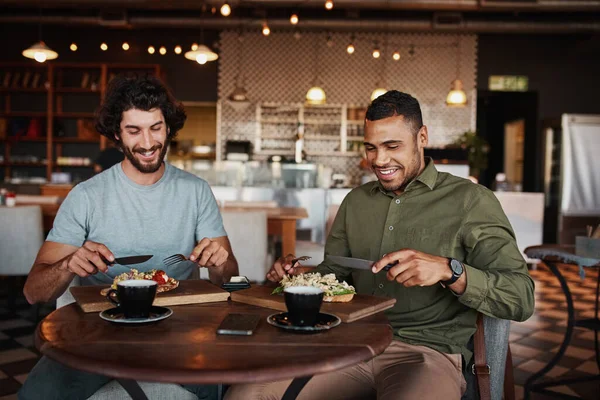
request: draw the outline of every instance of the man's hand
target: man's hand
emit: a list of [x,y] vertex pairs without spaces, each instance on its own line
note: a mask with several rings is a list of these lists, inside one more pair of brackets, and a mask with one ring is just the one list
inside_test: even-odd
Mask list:
[[58,268],[61,270],[68,271],[84,278],[97,273],[98,271],[105,272],[108,270],[108,266],[105,261],[106,259],[110,262],[114,261],[115,258],[111,251],[103,244],[90,241],[86,241],[82,246],[69,256],[65,258]]
[[279,282],[285,275],[289,274],[293,274],[294,268],[298,263],[296,265],[292,265],[292,260],[296,257],[290,253],[289,255],[279,258],[273,265],[265,277],[270,281],[275,282]]
[[398,251],[388,254],[374,264],[372,269],[374,273],[379,273],[387,264],[395,264],[387,273],[387,279],[391,281],[395,280],[406,287],[421,286],[431,286],[436,284],[441,281],[451,279],[452,273],[448,265],[448,259],[444,257],[435,256],[411,249],[403,249]]
[[192,261],[196,261],[201,267],[216,267],[220,266],[226,262],[229,256],[229,252],[219,243],[208,238],[203,238],[193,250],[189,258]]

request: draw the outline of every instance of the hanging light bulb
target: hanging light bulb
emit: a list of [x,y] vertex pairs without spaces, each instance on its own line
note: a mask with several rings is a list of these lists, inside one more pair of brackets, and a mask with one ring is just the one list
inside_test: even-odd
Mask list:
[[199,45],[195,50],[189,51],[184,54],[185,58],[190,60],[195,61],[202,65],[203,65],[210,61],[214,61],[218,59],[218,55],[205,45]]
[[128,43],[126,42],[125,41],[122,45],[122,49],[126,51],[129,50],[130,47]]
[[465,106],[467,103],[467,98],[466,94],[463,89],[463,82],[459,79],[455,79],[451,84],[451,89],[446,98],[446,103],[448,106],[459,107]]
[[76,44],[77,43],[72,43],[70,46],[70,50],[74,52],[78,50],[78,48]]
[[397,51],[395,51],[392,56],[393,60],[398,61],[400,60],[401,56],[399,52]]
[[148,53],[150,54],[154,54],[155,52],[155,48],[153,46],[149,46],[148,49]]
[[264,24],[263,22],[262,33],[265,36],[269,36],[271,31],[270,30],[270,29],[266,22]]
[[379,97],[387,92],[387,89],[378,87],[372,93],[370,98],[371,100],[372,101]]
[[23,51],[22,55],[27,58],[33,59],[41,63],[45,62],[46,60],[50,60],[58,58],[58,53],[52,50],[42,41],[40,41]]
[[350,43],[347,47],[347,49],[346,49],[348,54],[353,54],[355,52],[355,48],[353,44],[354,43]]
[[320,87],[315,85],[309,89],[306,95],[306,102],[309,104],[314,105],[318,105],[325,104],[326,102],[326,95],[324,90]]
[[377,48],[375,48],[372,53],[373,58],[377,58],[376,59],[380,57],[381,53],[379,49]]
[[100,47],[102,51],[106,51],[108,48],[107,44],[103,42],[104,43],[101,43]]
[[221,15],[225,16],[226,17],[230,15],[231,13],[231,8],[226,1],[221,7],[220,10]]
[[174,49],[174,52],[177,54],[181,54],[182,50],[181,46],[177,45]]
[[290,22],[293,26],[294,25],[298,24],[299,20],[298,15],[294,13],[294,15],[293,13],[290,18]]
[[191,47],[192,52],[193,51],[196,51],[198,49],[198,45],[197,43],[193,43]]
[[163,46],[162,45],[159,49],[159,53],[162,55],[165,55],[167,52],[166,48]]
[[328,11],[329,10],[333,9],[334,5],[332,0],[327,0],[325,3],[325,7]]

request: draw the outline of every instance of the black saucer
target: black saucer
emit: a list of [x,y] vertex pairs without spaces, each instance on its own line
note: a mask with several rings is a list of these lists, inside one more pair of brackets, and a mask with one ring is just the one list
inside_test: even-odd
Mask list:
[[103,311],[99,314],[101,318],[107,321],[116,323],[131,324],[137,324],[154,322],[162,320],[172,315],[173,311],[169,307],[152,306],[149,317],[147,318],[125,318],[124,314],[120,308],[113,308]]
[[316,324],[312,326],[297,326],[292,324],[288,317],[288,312],[283,312],[270,315],[267,319],[267,322],[272,325],[283,329],[292,331],[310,333],[328,330],[337,326],[341,323],[341,320],[335,315],[324,313],[319,313]]

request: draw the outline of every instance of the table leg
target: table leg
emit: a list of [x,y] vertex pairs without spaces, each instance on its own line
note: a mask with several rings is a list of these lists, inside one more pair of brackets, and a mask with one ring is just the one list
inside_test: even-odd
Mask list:
[[310,380],[313,376],[307,376],[309,377],[296,378],[292,381],[290,385],[287,389],[282,398],[282,400],[295,400],[300,393],[303,388]]
[[[576,378],[568,378],[535,384],[535,381],[542,377],[554,367],[563,356],[572,338],[574,326],[576,326],[575,315],[572,297],[567,283],[555,263],[544,261],[550,270],[558,279],[566,298],[568,315],[568,321],[564,339],[556,355],[549,361],[547,365],[527,379],[524,385],[524,399],[528,400],[532,391],[553,395],[554,392],[546,390],[546,387],[556,386],[573,383],[597,380],[600,376],[595,376]],[[571,395],[567,398],[573,398]]]
[[120,384],[133,400],[148,400],[148,399],[144,392],[139,385],[136,380],[122,379],[116,379],[119,384]]
[[282,220],[281,223],[282,233],[281,231],[282,239],[282,255],[286,256],[289,254],[295,254],[296,234],[296,220]]

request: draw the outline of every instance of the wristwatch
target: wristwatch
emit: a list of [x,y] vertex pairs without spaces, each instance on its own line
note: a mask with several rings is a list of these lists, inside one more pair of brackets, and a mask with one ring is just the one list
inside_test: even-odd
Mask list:
[[441,281],[444,287],[452,284],[458,280],[460,278],[464,271],[464,267],[462,263],[456,259],[448,258],[448,265],[450,269],[452,272],[452,276],[449,280]]

